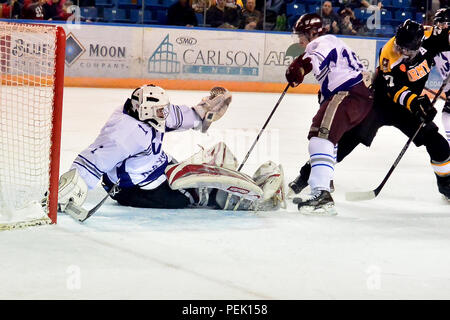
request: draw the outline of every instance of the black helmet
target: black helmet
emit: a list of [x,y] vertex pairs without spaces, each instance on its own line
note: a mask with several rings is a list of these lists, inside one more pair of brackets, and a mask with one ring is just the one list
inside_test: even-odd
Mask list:
[[402,24],[398,27],[396,32],[395,39],[396,45],[402,48],[415,51],[419,49],[421,46],[424,34],[424,27],[420,24],[412,20],[408,19]]
[[436,13],[433,20],[433,24],[435,25],[438,23],[450,23],[450,9],[448,8],[440,8]]

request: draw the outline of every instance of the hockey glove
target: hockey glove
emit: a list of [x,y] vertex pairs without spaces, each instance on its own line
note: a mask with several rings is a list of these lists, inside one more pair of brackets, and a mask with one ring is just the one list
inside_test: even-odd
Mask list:
[[232,100],[232,94],[226,88],[220,87],[213,87],[210,92],[210,96],[204,97],[200,103],[193,108],[202,120],[202,125],[201,130],[204,134],[207,131],[212,122],[219,120],[223,116]]
[[81,177],[76,169],[72,169],[61,176],[59,180],[58,195],[58,206],[60,211],[64,212],[68,204],[71,202],[76,206],[81,207],[87,197],[88,187],[84,181]]
[[421,97],[414,98],[411,103],[410,105],[410,109],[413,114],[418,118],[427,123],[432,121],[436,115],[437,111],[431,103],[431,102],[428,97],[429,96],[419,96]]
[[286,75],[285,75],[288,82],[291,87],[295,87],[302,83],[304,79],[304,76],[310,72],[311,72],[312,68],[311,59],[309,58],[303,59],[304,53],[303,54],[296,58],[291,64],[286,71]]

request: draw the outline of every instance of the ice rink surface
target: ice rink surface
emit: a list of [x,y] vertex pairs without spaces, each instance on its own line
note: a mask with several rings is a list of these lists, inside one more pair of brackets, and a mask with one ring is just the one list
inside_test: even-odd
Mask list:
[[[360,146],[336,168],[334,197],[339,215],[335,217],[310,217],[298,215],[294,205],[290,203],[287,210],[259,213],[204,210],[165,210],[137,209],[119,206],[109,199],[101,209],[82,225],[62,213],[57,225],[38,227],[0,233],[0,299],[284,299],[450,299],[450,204],[444,201],[438,193],[434,175],[424,148],[410,147],[391,178],[377,199],[363,202],[348,202],[343,198],[346,191],[369,191],[379,184],[407,140],[398,130],[386,127],[381,129],[370,149]],[[222,119],[212,125],[207,135],[192,131],[166,134],[163,148],[179,161],[199,150],[199,144],[208,147],[223,139],[241,162],[280,94],[250,93],[234,93],[232,105]],[[283,164],[287,184],[296,176],[300,167],[308,158],[306,137],[311,120],[318,107],[316,95],[300,95],[287,93],[243,171],[251,175],[267,159]],[[64,95],[61,172],[66,171],[77,154],[91,143],[113,110],[124,102],[133,90],[66,88]],[[169,91],[172,103],[194,105],[207,93],[195,91]],[[92,208],[105,194],[100,186],[89,194],[85,208]],[[435,121],[442,127],[439,113]],[[438,102],[438,111],[442,110],[442,102]]]

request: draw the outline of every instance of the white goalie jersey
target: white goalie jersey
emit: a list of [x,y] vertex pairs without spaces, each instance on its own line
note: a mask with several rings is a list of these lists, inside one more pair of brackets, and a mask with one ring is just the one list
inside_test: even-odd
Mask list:
[[[151,189],[156,187],[166,180],[164,172],[170,160],[168,156],[162,149],[162,143],[165,133],[158,131],[151,126],[124,113],[124,107],[117,108],[102,129],[95,141],[78,155],[72,164],[72,168],[76,168],[82,178],[90,189],[94,188],[103,176],[114,183],[120,179],[119,187],[127,188],[137,185],[146,188]],[[183,105],[179,106],[170,104],[166,109],[167,113],[166,124],[166,132],[173,131],[180,131],[200,128],[202,122],[200,118],[192,108]]]
[[316,79],[320,84],[321,88],[321,92],[323,99],[327,99],[338,91],[346,91],[363,80],[362,72],[366,70],[354,52],[343,41],[332,35],[325,35],[317,38],[309,43],[306,48],[304,58],[310,58],[313,68],[313,72]]

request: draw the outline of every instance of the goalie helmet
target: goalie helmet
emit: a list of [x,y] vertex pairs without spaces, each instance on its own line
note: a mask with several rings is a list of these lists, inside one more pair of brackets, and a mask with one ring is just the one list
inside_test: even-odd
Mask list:
[[143,121],[149,124],[157,130],[164,132],[165,130],[165,123],[168,113],[166,108],[170,102],[165,90],[160,87],[151,84],[142,86],[134,90],[131,96],[131,110],[137,117],[141,121]]

